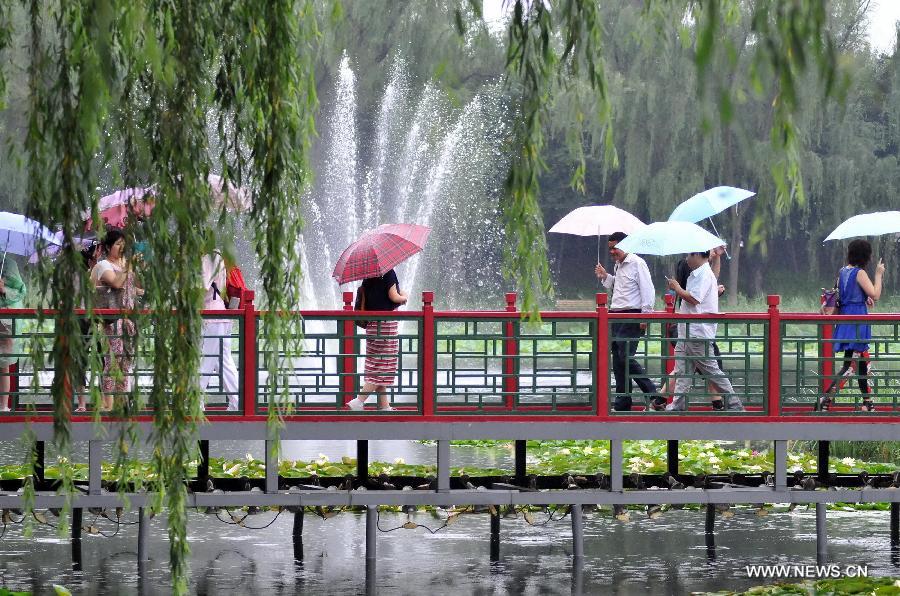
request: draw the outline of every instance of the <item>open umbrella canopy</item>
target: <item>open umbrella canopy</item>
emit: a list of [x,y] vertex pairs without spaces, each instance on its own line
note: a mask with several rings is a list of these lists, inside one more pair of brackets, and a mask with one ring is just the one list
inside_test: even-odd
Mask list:
[[383,275],[408,258],[422,250],[431,231],[430,227],[413,224],[384,224],[372,230],[365,232],[360,238],[345,249],[338,260],[332,275],[338,283],[342,284]]
[[900,211],[886,211],[853,216],[842,223],[833,231],[828,236],[824,241],[844,239],[861,236],[875,236],[894,233],[900,233]]
[[695,252],[704,252],[726,244],[724,240],[715,236],[694,223],[677,221],[669,221],[652,223],[635,232],[617,244],[618,248],[628,253],[647,254],[662,256]]
[[52,231],[38,222],[19,214],[4,212],[0,212],[0,249],[5,253],[10,253],[23,256],[30,256],[42,248],[61,245],[59,241]]
[[[43,256],[54,259],[62,249],[63,239],[63,235],[62,231],[56,231],[54,236],[58,244],[48,245],[43,252]],[[81,250],[88,247],[97,242],[97,237],[74,237],[73,240],[76,250]],[[41,256],[37,251],[30,256],[28,264],[36,264]]]
[[223,177],[215,174],[208,174],[208,181],[211,188],[213,199],[216,205],[220,207],[224,204],[226,209],[233,212],[244,212],[249,210],[251,206],[250,192],[245,188],[236,186],[229,181],[226,185]]
[[677,206],[669,217],[669,221],[678,221],[694,223],[713,216],[738,203],[756,194],[755,192],[734,187],[724,186],[719,186],[704,191],[693,196]]
[[[138,187],[118,190],[108,195],[101,197],[98,202],[98,210],[101,218],[107,226],[123,228],[129,212],[136,217],[147,217],[151,212],[154,205],[154,191],[151,187],[142,188]],[[90,211],[83,213],[83,217],[86,222],[85,230],[90,230],[93,224]]]
[[595,205],[577,208],[565,216],[551,228],[548,232],[569,234],[581,236],[598,236],[609,235],[616,232],[622,232],[629,234],[646,225],[635,216],[621,209],[611,205]]

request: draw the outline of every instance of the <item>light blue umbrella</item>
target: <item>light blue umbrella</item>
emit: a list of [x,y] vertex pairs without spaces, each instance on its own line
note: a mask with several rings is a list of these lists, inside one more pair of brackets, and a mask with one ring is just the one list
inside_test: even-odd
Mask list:
[[[679,221],[695,223],[708,218],[715,234],[719,234],[711,218],[715,215],[736,204],[756,194],[755,192],[739,188],[727,186],[719,186],[704,191],[693,196],[677,206],[669,217],[669,221]],[[726,251],[726,257],[730,257]]]
[[695,252],[704,252],[725,245],[725,241],[721,239],[694,223],[678,221],[669,221],[652,223],[636,231],[615,246],[627,253],[649,254],[662,256]]
[[875,236],[896,233],[900,233],[900,211],[885,211],[854,216],[841,223],[824,241],[843,239],[860,236]]
[[693,196],[677,206],[669,217],[669,221],[681,221],[695,223],[719,213],[743,200],[756,195],[753,191],[727,186],[719,186],[704,191]]

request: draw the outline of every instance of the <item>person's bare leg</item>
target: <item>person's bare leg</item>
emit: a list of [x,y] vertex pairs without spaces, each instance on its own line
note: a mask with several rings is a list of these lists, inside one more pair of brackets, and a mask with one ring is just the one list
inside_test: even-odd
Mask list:
[[366,382],[360,390],[358,398],[364,404],[370,394],[378,391],[378,386],[372,383]]
[[390,405],[386,386],[377,386],[378,398],[378,406],[381,410],[385,408],[390,407]]

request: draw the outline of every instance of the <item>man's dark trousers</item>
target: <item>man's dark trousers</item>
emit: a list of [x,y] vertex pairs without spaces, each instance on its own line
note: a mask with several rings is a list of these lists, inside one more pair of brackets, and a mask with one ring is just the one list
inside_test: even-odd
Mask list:
[[[639,323],[629,322],[616,322],[611,325],[611,337],[616,339],[612,340],[611,345],[613,364],[613,370],[616,384],[614,410],[619,411],[630,411],[632,406],[631,389],[631,383],[626,381],[626,369],[630,376],[629,381],[635,381],[644,394],[653,394],[657,392],[655,384],[647,377],[644,369],[634,357],[638,344],[637,339],[643,335]],[[640,313],[640,309],[630,309],[618,312]]]

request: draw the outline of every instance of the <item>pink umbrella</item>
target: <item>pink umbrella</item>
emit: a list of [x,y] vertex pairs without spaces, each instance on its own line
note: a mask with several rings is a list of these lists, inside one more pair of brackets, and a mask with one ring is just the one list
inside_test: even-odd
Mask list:
[[430,227],[413,224],[384,224],[373,230],[368,231],[341,253],[332,275],[341,285],[354,281],[381,276],[411,256],[421,251],[431,231]]
[[600,259],[600,236],[605,236],[618,232],[629,234],[647,225],[628,212],[611,205],[594,205],[577,208],[565,216],[550,229],[550,233],[560,233],[584,236],[598,236],[598,263]]
[[[101,218],[107,226],[118,227],[123,227],[130,212],[135,217],[145,217],[149,215],[154,205],[153,197],[154,193],[153,188],[147,188],[132,188],[122,189],[102,197],[98,203],[98,208]],[[88,212],[83,215],[86,221],[85,229],[90,230],[93,224],[91,214]]]
[[226,187],[223,177],[215,174],[209,174],[208,179],[215,204],[220,207],[224,204],[227,210],[234,212],[244,212],[249,210],[251,206],[250,192],[245,188],[236,186],[229,181]]

